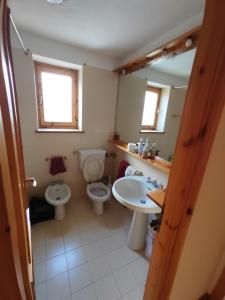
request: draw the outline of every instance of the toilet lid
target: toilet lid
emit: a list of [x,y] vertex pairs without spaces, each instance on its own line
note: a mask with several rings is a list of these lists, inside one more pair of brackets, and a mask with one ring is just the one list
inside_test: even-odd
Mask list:
[[97,181],[101,179],[104,173],[104,165],[103,160],[96,156],[93,155],[88,157],[87,158],[84,163],[83,168],[83,174],[86,181],[87,182],[93,182]]

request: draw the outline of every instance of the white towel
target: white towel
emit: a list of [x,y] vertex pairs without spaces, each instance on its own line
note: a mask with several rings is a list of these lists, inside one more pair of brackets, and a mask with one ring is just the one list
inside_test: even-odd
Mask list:
[[142,172],[137,170],[137,169],[132,166],[128,166],[125,171],[125,176],[143,176],[143,173]]

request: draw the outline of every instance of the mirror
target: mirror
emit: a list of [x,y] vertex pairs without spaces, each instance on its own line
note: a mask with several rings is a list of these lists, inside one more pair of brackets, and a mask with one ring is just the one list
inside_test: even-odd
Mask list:
[[167,58],[162,58],[154,62],[142,69],[126,75],[120,75],[119,84],[116,123],[116,132],[119,136],[121,140],[127,143],[138,143],[140,138],[149,139],[150,144],[156,143],[156,148],[160,151],[158,155],[166,160],[172,160],[180,125],[186,93],[189,80],[195,55],[196,48],[181,54],[171,56]]

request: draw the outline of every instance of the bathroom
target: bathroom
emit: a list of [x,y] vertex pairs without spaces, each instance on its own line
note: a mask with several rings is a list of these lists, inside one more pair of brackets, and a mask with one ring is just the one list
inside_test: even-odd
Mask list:
[[[105,40],[91,41],[91,31],[84,32],[89,42],[74,36],[69,23],[73,21],[73,13],[77,16],[76,3],[70,0],[54,1],[45,0],[33,1],[24,0],[19,3],[15,0],[10,0],[9,6],[24,47],[18,38],[15,28],[11,27],[12,58],[15,75],[25,172],[28,182],[27,187],[30,201],[35,201],[37,208],[39,199],[51,212],[51,217],[42,215],[40,219],[31,226],[31,237],[33,278],[35,300],[142,300],[146,291],[146,283],[155,237],[159,228],[165,205],[164,200],[174,156],[190,77],[198,43],[199,32],[204,10],[204,1],[183,3],[178,11],[172,11],[164,16],[171,25],[169,30],[163,29],[156,34],[143,36],[137,42],[124,40],[123,36],[128,28],[119,36],[119,43],[115,30],[112,34],[115,44],[110,46],[107,29],[104,33]],[[73,87],[76,95],[70,108],[74,124],[69,126],[56,120],[46,121],[44,117],[44,80],[39,78],[42,68],[49,69],[49,74],[76,74]],[[134,176],[144,190],[143,205],[133,209],[117,195],[116,182],[123,179],[127,197],[129,190],[134,193],[135,188],[128,186],[128,179]],[[159,91],[152,124],[144,124],[143,117],[147,104],[147,92],[149,88]],[[53,205],[50,188],[60,189],[65,183],[68,188],[63,205]],[[100,180],[103,182],[105,199],[100,201],[92,198],[91,186]],[[94,170],[99,169],[100,174],[92,180],[87,162],[92,154],[94,158]],[[148,61],[140,65],[132,65],[132,60],[140,57],[143,53],[147,53]],[[84,19],[97,20],[78,2]],[[151,5],[143,0],[143,8],[134,16],[141,21],[145,6],[148,11]],[[120,7],[106,5],[103,9],[105,15],[110,8],[116,13]],[[163,201],[159,204],[151,193],[158,192]],[[53,175],[52,168],[57,159],[61,165]],[[173,19],[180,14],[185,18],[173,23]],[[144,142],[147,155],[140,148],[140,141]],[[154,8],[159,12],[164,4],[162,3]],[[145,210],[146,202],[151,204],[151,210]],[[149,228],[149,223],[157,224],[154,230]],[[132,175],[126,172],[127,165],[131,167]],[[134,12],[130,11],[127,21],[132,19]],[[119,23],[122,29],[123,16],[119,16]],[[139,25],[136,41],[142,29]],[[54,105],[49,109],[54,116]],[[100,25],[96,24],[100,38]],[[158,151],[146,149],[149,140],[149,147]],[[75,25],[85,25],[80,20]],[[96,6],[91,9],[97,14]],[[174,44],[175,50],[171,48],[172,40]],[[153,60],[150,55],[157,55]],[[43,16],[40,20],[37,13]],[[58,18],[59,24],[53,19]]]
[[[124,160],[144,175],[158,181],[166,189],[169,173],[149,165],[145,161],[132,157],[127,153],[118,149],[109,141],[115,131],[121,134],[120,138],[126,142],[139,142],[139,131],[135,128],[139,120],[133,119],[129,125],[134,135],[127,138],[123,130],[126,124],[121,124],[121,120],[130,121],[120,108],[120,104],[131,103],[131,96],[120,92],[125,88],[127,92],[135,88],[135,80],[141,83],[146,90],[146,81],[144,72],[150,72],[150,77],[154,82],[153,71],[147,68],[129,75],[123,76],[104,69],[97,67],[89,66],[90,62],[86,62],[84,66],[79,66],[79,99],[80,115],[82,127],[76,132],[49,132],[45,129],[37,129],[37,115],[33,60],[56,64],[68,62],[70,48],[40,37],[32,42],[28,33],[24,33],[23,37],[27,42],[34,53],[39,53],[32,56],[31,52],[26,56],[20,48],[13,48],[13,56],[18,96],[26,173],[26,177],[34,177],[37,182],[36,188],[29,186],[30,196],[43,197],[48,184],[55,181],[64,181],[69,187],[71,191],[71,198],[65,205],[65,218],[59,222],[53,220],[42,222],[32,226],[32,242],[34,262],[34,273],[36,297],[41,300],[60,299],[70,299],[70,294],[73,299],[118,299],[142,299],[148,268],[148,259],[144,254],[144,248],[140,251],[131,250],[127,245],[127,241],[132,215],[132,211],[119,204],[115,198],[103,204],[103,213],[100,217],[95,214],[91,200],[87,198],[86,189],[87,184],[84,178],[79,159],[79,150],[89,148],[104,149],[107,154],[104,173],[113,183],[117,176],[119,165]],[[165,74],[158,72],[157,82],[167,91],[166,107],[168,111],[169,96],[176,91],[183,94],[178,100],[182,103],[186,90],[186,86],[181,90],[175,90],[170,86],[187,85],[188,79]],[[62,156],[66,171],[53,176],[50,172],[51,157]],[[166,139],[169,129],[165,128],[166,133],[143,134],[144,140],[148,137],[157,143],[161,152],[163,152],[163,143],[158,142],[155,136],[159,135],[161,140]],[[178,128],[173,130],[168,139],[174,149]],[[134,100],[142,105],[143,94],[139,93]],[[69,59],[70,66],[76,66],[77,61]],[[188,66],[190,74],[194,55]],[[107,285],[111,288],[112,294],[108,295]],[[174,121],[179,128],[180,118]],[[45,51],[54,48],[55,53]],[[180,115],[182,111],[182,104],[178,109]],[[55,51],[59,48],[63,56]],[[165,154],[163,158],[168,159],[169,154]],[[176,62],[174,58],[172,64],[176,67]],[[22,69],[24,76],[19,76]],[[131,106],[129,113],[133,114]],[[128,80],[133,80],[132,85]],[[171,110],[167,115],[172,115]],[[164,144],[170,143],[165,140]]]

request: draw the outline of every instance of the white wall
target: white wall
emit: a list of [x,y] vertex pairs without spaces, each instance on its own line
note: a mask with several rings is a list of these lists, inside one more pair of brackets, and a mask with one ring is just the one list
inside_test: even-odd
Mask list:
[[224,153],[225,145],[224,133],[225,123],[225,108],[224,108],[207,166],[194,211],[188,231],[184,245],[177,272],[171,293],[170,300],[195,300],[212,289],[211,283],[216,275],[215,273],[218,269],[219,263],[223,263],[223,267],[225,267],[224,253],[225,247],[225,220],[224,216],[225,208],[224,184],[225,172],[225,157]]
[[[152,141],[156,142],[160,151],[160,156],[166,159],[174,152],[175,147],[184,103],[185,100],[186,90],[182,89],[175,89],[165,88],[163,89],[161,106],[167,106],[168,102],[167,112],[160,107],[160,114],[167,114],[161,117],[165,119],[164,132],[166,133],[138,133],[141,129],[141,123],[143,111],[144,99],[146,88],[146,80],[130,75],[120,77],[117,111],[116,130],[120,135],[121,140],[128,142],[138,142],[141,136],[145,138],[149,137],[151,142]],[[173,115],[179,116],[174,118]]]
[[163,85],[170,86],[181,86],[188,85],[188,78],[176,76],[174,75],[168,74],[158,71],[154,70],[149,68],[144,68],[139,70],[135,72],[133,72],[133,75],[137,77],[142,78],[148,81],[155,83],[159,83]]
[[167,186],[168,180],[168,174],[154,167],[149,165],[142,161],[137,158],[135,158],[127,153],[118,149],[113,149],[114,147],[111,149],[116,152],[116,157],[113,161],[114,170],[113,174],[114,180],[117,176],[117,174],[120,162],[123,160],[127,161],[130,165],[136,168],[137,170],[142,171],[144,176],[149,176],[154,180],[156,179],[159,183],[163,184],[164,187]]
[[118,65],[119,66],[139,57],[148,53],[156,49],[166,43],[176,38],[186,32],[202,24],[203,17],[203,13],[201,13],[181,24],[175,28],[169,31],[165,34],[159,36],[155,39],[152,40],[142,48],[130,54],[126,57],[122,59]]
[[[91,66],[109,70],[113,70],[115,68],[117,60],[108,56],[97,54],[88,50],[82,49],[61,43],[32,33],[32,34],[26,31],[20,29],[20,34],[23,40],[25,45],[33,54],[37,54],[42,56],[56,59],[76,64],[81,65],[85,64]],[[21,49],[21,45],[20,45],[16,36],[12,29],[11,38],[12,46],[15,48]]]
[[[73,196],[78,196],[84,193],[84,183],[82,174],[78,167],[77,156],[73,155],[73,151],[82,148],[107,147],[107,141],[114,128],[116,104],[118,75],[113,72],[93,67],[87,66],[83,68],[83,129],[85,133],[35,133],[37,126],[37,121],[35,91],[32,59],[31,54],[26,57],[20,49],[13,49],[13,56],[18,96],[20,118],[21,124],[23,144],[25,160],[26,176],[36,178],[38,182],[36,193],[42,193],[49,181],[61,179],[65,180],[70,186],[72,190]],[[49,162],[44,161],[46,157],[50,157],[56,155],[68,156],[65,162],[68,172],[54,176],[49,175]],[[69,58],[66,62],[73,62]],[[51,56],[50,52],[45,55]],[[53,58],[59,58],[58,56]]]

